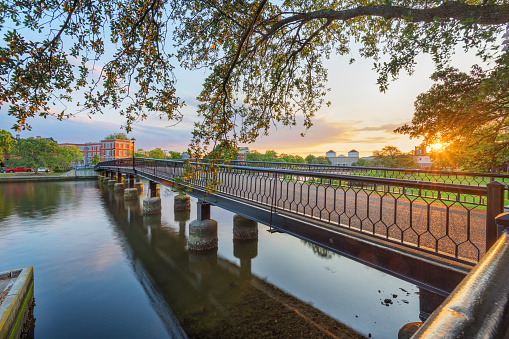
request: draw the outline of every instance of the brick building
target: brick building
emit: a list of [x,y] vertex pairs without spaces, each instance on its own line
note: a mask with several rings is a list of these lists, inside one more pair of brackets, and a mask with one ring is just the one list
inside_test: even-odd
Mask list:
[[95,155],[99,156],[100,160],[103,161],[119,159],[133,156],[132,155],[133,149],[133,142],[130,140],[113,139],[115,140],[101,140],[100,142],[74,143],[65,143],[60,145],[67,146],[74,146],[79,147],[83,156],[85,166],[86,165],[90,165],[92,162]]

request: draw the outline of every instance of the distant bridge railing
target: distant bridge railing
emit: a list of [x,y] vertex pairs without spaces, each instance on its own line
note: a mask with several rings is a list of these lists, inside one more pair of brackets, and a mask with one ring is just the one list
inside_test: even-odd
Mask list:
[[492,182],[484,186],[476,186],[386,178],[309,171],[229,165],[217,165],[217,174],[213,176],[208,163],[191,163],[187,165],[181,161],[162,160],[139,158],[127,158],[103,162],[96,166],[96,170],[121,171],[125,169],[173,181],[189,187],[204,190],[213,181],[217,180],[214,193],[225,195],[263,206],[275,212],[322,222],[334,227],[341,227],[370,236],[466,263],[477,262],[497,238],[497,229],[494,217],[503,211],[504,184]]
[[356,175],[372,177],[409,180],[444,183],[477,186],[486,186],[487,183],[495,181],[501,182],[505,185],[509,185],[509,174],[486,173],[445,170],[404,169],[392,168],[347,166],[316,164],[290,163],[257,161],[249,161],[234,160],[228,161],[230,165],[266,168],[273,168],[294,170],[351,175]]

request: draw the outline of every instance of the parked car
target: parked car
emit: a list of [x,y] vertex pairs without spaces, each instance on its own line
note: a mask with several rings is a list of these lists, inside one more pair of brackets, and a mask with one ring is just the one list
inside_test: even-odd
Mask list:
[[49,171],[49,169],[47,168],[39,168],[38,167],[37,172],[44,172],[48,173]]
[[7,173],[24,172],[33,172],[33,169],[31,168],[6,168],[4,171]]

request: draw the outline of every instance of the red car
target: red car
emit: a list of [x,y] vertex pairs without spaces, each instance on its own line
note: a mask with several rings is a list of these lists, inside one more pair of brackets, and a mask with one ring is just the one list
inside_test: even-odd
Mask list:
[[3,171],[7,173],[22,172],[33,172],[33,169],[31,168],[7,168]]

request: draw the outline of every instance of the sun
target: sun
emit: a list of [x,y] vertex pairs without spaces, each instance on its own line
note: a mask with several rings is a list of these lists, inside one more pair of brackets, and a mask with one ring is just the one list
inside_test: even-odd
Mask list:
[[434,143],[430,145],[433,150],[436,151],[441,151],[444,147],[443,143],[439,142],[435,142],[437,143]]

